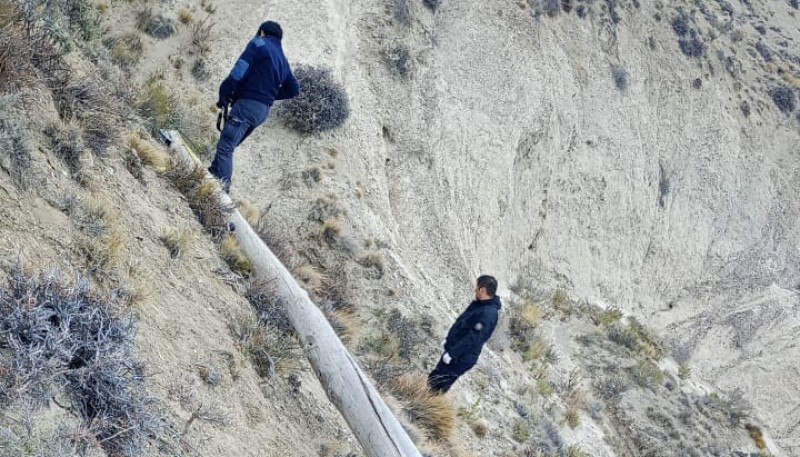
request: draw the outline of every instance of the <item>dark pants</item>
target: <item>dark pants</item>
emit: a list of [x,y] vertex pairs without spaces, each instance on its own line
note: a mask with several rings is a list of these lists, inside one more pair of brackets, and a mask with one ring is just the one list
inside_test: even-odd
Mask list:
[[265,122],[269,114],[270,107],[257,101],[246,99],[240,99],[235,102],[223,129],[216,147],[216,154],[208,170],[213,175],[221,181],[225,190],[229,191],[233,170],[233,152],[253,131],[257,127]]
[[450,364],[445,364],[441,358],[436,367],[428,376],[428,386],[432,392],[441,394],[446,393],[450,389],[457,379],[473,367],[475,364],[467,364],[461,363],[452,359]]

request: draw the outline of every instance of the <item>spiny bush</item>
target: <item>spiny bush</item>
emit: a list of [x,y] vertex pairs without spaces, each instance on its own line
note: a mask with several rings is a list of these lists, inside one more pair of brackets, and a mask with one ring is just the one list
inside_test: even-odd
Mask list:
[[393,0],[393,18],[399,23],[403,25],[409,25],[412,21],[413,18],[411,13],[410,6],[408,2],[410,0]]
[[795,110],[797,98],[794,89],[787,87],[777,87],[770,90],[769,94],[780,111],[787,115],[791,114]]
[[672,21],[671,25],[673,30],[678,36],[683,37],[687,36],[691,30],[691,21],[689,17],[682,10]]
[[0,409],[11,407],[31,413],[47,406],[51,398],[59,394],[69,401],[70,408],[106,452],[111,455],[130,456],[140,455],[150,438],[158,435],[162,421],[153,411],[154,400],[147,394],[142,365],[133,357],[137,322],[129,315],[121,315],[113,299],[102,296],[90,290],[88,281],[80,277],[75,284],[63,284],[57,275],[28,276],[18,268],[13,273],[8,285],[0,291],[0,366],[9,368],[0,372]]
[[683,38],[679,40],[679,47],[683,54],[690,57],[698,58],[704,56],[707,48],[701,37],[699,35],[694,29],[691,29],[688,38]]
[[34,81],[36,76],[35,68],[31,62],[33,51],[30,44],[26,39],[22,29],[14,24],[10,23],[6,25],[0,24],[0,91],[17,91],[24,87],[31,85]]
[[258,315],[259,320],[277,331],[288,334],[293,333],[293,329],[287,313],[287,304],[281,298],[277,296],[270,284],[267,280],[260,278],[255,278],[249,285],[247,289],[246,295],[249,301],[256,311]]
[[404,374],[395,380],[389,385],[390,389],[403,404],[403,409],[411,420],[421,427],[430,438],[441,440],[447,440],[452,436],[456,423],[456,411],[450,400],[445,396],[432,393],[428,388],[426,376]]
[[614,66],[612,69],[612,74],[615,85],[617,89],[623,92],[627,90],[629,83],[629,75],[627,71],[623,68],[619,66]]
[[436,12],[441,5],[441,0],[423,0],[423,5],[432,11]]
[[0,151],[3,151],[0,157],[0,168],[4,169],[11,177],[15,184],[23,188],[28,188],[31,183],[31,168],[32,162],[31,153],[31,149],[25,133],[29,127],[21,120],[10,117],[4,118],[7,115],[11,115],[12,111],[8,111],[4,114],[0,114]]
[[388,331],[395,335],[399,343],[399,355],[405,359],[410,360],[414,355],[417,347],[426,340],[425,336],[422,332],[417,324],[410,318],[402,315],[399,310],[395,309],[390,312],[386,323],[386,327]]
[[406,78],[411,74],[412,66],[412,61],[410,52],[407,46],[403,45],[398,45],[391,47],[385,51],[385,58],[390,68],[395,74],[401,78]]
[[346,91],[342,85],[334,80],[330,69],[322,67],[302,66],[296,70],[295,74],[301,86],[301,92],[299,96],[282,104],[280,111],[280,115],[289,127],[306,134],[324,132],[340,127],[345,124],[350,114],[349,98]]
[[81,131],[73,126],[68,126],[61,128],[53,123],[45,128],[43,132],[50,141],[50,146],[54,155],[62,160],[67,166],[70,172],[74,174],[80,171],[82,167],[81,156],[84,150],[84,146]]
[[154,14],[152,8],[147,7],[137,13],[136,20],[136,28],[141,31],[144,32],[157,39],[164,39],[173,35],[175,31],[175,28],[172,20],[163,16],[160,14]]

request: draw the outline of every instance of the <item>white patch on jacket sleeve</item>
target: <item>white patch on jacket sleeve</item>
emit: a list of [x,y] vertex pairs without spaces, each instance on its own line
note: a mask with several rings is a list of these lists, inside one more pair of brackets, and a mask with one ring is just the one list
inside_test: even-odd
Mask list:
[[475,324],[474,329],[474,330],[479,331],[481,331],[483,328],[483,324],[480,322],[479,322]]

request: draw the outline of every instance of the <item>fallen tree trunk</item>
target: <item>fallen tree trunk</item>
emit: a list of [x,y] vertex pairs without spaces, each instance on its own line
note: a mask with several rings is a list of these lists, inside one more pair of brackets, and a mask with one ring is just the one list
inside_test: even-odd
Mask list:
[[[264,243],[238,211],[234,210],[229,221],[236,226],[234,233],[242,250],[251,262],[254,275],[272,280],[276,287],[275,293],[286,303],[289,320],[297,333],[307,356],[328,397],[341,413],[367,455],[371,457],[421,457],[420,453],[400,423],[342,343],[320,309],[316,306],[287,269]],[[175,152],[187,160],[199,162],[184,145],[179,132],[166,130],[163,134]],[[219,197],[224,204],[230,205],[231,201],[227,194],[220,192]]]

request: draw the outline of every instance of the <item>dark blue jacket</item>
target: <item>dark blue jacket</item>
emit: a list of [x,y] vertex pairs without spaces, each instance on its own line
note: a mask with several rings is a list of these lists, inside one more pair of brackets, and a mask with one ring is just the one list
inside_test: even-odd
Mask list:
[[300,90],[299,84],[293,74],[282,49],[280,40],[274,37],[269,36],[254,38],[250,41],[229,75],[220,85],[219,96],[221,102],[243,99],[255,100],[270,106],[274,101],[292,98],[298,95]]
[[491,336],[497,324],[501,303],[499,297],[496,296],[487,300],[473,301],[468,307],[457,319],[449,330],[445,344],[445,350],[453,359],[456,363],[474,365],[478,359],[484,344]]

